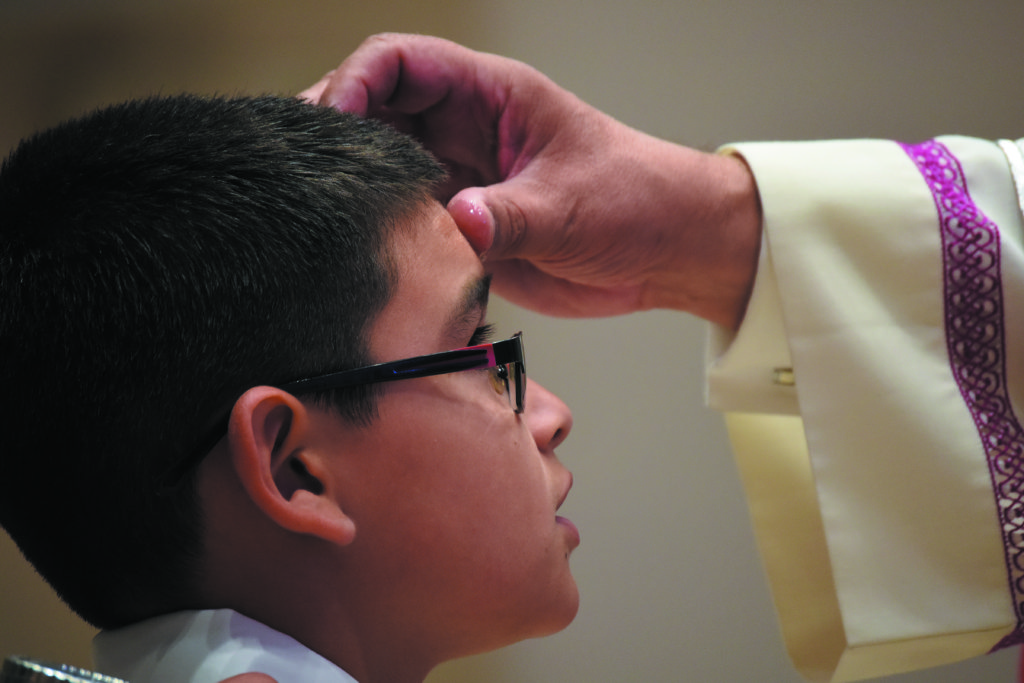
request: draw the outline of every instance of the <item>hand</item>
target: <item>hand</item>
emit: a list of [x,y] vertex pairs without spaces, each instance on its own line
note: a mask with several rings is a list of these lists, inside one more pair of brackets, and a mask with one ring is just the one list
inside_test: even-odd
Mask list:
[[514,302],[548,314],[564,316],[602,316],[660,307],[682,309],[731,327],[741,318],[756,267],[760,220],[753,178],[739,159],[703,153],[644,135],[592,108],[526,64],[474,51],[440,39],[420,36],[384,35],[370,38],[340,66],[302,94],[311,101],[387,121],[417,137],[450,168],[451,178],[441,193],[454,219],[495,275],[494,290]]
[[263,673],[246,673],[234,676],[224,680],[220,683],[277,683],[275,679],[268,675]]

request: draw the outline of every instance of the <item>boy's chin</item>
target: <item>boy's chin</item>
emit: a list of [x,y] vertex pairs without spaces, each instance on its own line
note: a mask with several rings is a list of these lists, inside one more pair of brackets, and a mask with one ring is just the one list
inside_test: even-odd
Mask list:
[[[574,620],[578,612],[580,603],[579,592],[573,579],[558,595],[550,595],[543,603],[542,609],[528,613],[521,612],[513,621],[519,624],[510,631],[506,631],[498,640],[492,640],[490,644],[468,654],[478,654],[503,648],[523,641],[541,638],[553,635],[566,629]],[[481,629],[486,629],[486,625],[481,625]]]
[[555,634],[565,629],[574,621],[579,609],[580,599],[578,590],[574,581],[570,589],[567,589],[564,596],[556,602],[549,603],[550,608],[550,620],[546,621],[535,637],[543,637]]

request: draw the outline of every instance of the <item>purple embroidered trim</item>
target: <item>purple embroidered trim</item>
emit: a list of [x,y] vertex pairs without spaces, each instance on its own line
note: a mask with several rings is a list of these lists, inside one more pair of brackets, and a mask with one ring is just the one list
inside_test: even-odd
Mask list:
[[915,145],[902,145],[929,184],[938,210],[943,249],[945,298],[945,329],[951,368],[965,402],[971,413],[987,456],[1003,539],[1010,592],[1017,618],[1016,628],[994,647],[993,651],[1024,642],[1024,469],[1024,443],[1021,426],[1013,412],[1006,388],[1004,309],[1000,264],[1000,240],[998,227],[981,212],[971,199],[960,164],[945,146],[934,140]]

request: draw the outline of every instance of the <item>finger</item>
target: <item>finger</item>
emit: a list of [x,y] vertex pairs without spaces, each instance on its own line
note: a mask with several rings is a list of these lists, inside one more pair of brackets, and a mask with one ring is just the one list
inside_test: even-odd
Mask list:
[[518,259],[486,262],[488,272],[493,276],[492,291],[512,303],[545,315],[570,318],[615,316],[633,312],[641,309],[642,293],[640,286],[606,287],[578,283],[550,274],[534,263]]
[[334,72],[333,70],[326,74],[316,83],[297,94],[297,97],[311,104],[319,104],[321,97],[329,82]]
[[551,260],[564,250],[567,237],[565,229],[569,207],[559,205],[561,201],[551,190],[549,183],[536,183],[529,178],[531,172],[489,186],[468,188],[455,195],[449,204],[449,211],[472,245],[489,259],[497,260],[506,259]]
[[469,188],[455,195],[448,204],[447,208],[459,229],[478,255],[483,255],[492,245],[494,238],[494,218],[487,207],[482,188]]
[[221,683],[277,683],[275,679],[268,675],[263,673],[243,673],[223,680]]
[[473,55],[472,51],[445,40],[431,37],[396,34],[381,34],[368,39],[335,70],[321,96],[321,102],[338,109],[363,115],[370,114],[385,106],[407,113],[420,112],[445,98],[451,88],[464,82]]

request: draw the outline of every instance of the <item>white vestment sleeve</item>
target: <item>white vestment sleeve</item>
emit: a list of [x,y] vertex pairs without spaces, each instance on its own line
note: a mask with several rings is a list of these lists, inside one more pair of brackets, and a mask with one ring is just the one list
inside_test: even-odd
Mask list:
[[[997,144],[968,138],[942,138],[918,149],[885,141],[738,144],[725,151],[742,156],[754,172],[762,199],[765,233],[758,276],[745,319],[736,335],[713,329],[708,351],[708,404],[724,412],[789,652],[802,673],[815,680],[854,680],[935,665],[980,654],[1019,636],[1018,606],[1024,593],[1024,547],[1012,547],[1024,533],[1013,525],[1016,492],[1024,479],[1019,422],[1024,376],[1024,266],[1021,212],[1006,156]],[[979,223],[969,235],[962,236],[965,215]],[[926,179],[926,170],[939,173],[940,182]]]

